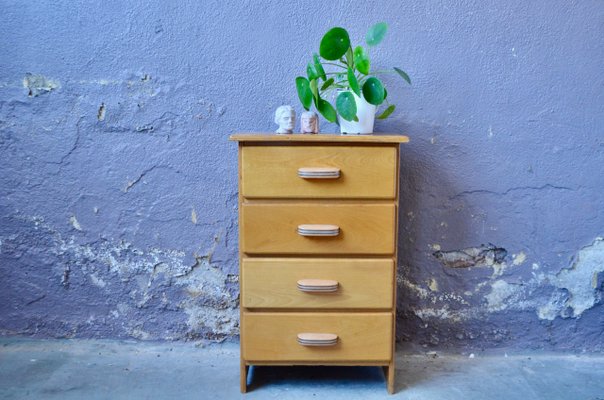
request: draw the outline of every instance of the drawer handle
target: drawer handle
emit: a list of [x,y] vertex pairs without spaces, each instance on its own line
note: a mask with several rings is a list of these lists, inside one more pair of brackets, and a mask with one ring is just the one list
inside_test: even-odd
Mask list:
[[336,225],[320,224],[302,224],[297,227],[297,231],[299,235],[304,236],[325,236],[329,237],[338,236],[340,232],[340,228]]
[[297,340],[300,345],[304,346],[308,346],[323,347],[332,346],[336,345],[338,341],[338,337],[336,334],[324,333],[299,333],[297,336]]
[[298,177],[305,179],[338,179],[340,176],[340,169],[331,167],[302,167],[298,169]]
[[297,281],[297,287],[299,291],[310,293],[332,293],[337,291],[339,287],[338,281],[333,280],[311,279],[303,279]]

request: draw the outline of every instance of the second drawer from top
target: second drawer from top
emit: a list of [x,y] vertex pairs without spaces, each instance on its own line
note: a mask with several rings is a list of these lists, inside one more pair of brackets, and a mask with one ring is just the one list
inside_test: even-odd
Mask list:
[[242,204],[240,224],[241,239],[240,246],[243,252],[249,254],[356,254],[394,255],[395,227],[395,204],[304,204],[298,203],[276,204],[249,204]]

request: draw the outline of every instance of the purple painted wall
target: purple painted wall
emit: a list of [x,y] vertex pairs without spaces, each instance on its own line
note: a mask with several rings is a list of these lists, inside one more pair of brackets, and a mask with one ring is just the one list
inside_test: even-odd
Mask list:
[[[345,26],[355,41],[361,41],[368,26],[382,20],[390,23],[389,35],[373,54],[376,67],[398,65],[410,74],[414,86],[404,87],[396,77],[386,78],[390,96],[399,107],[391,120],[377,123],[376,130],[407,133],[413,141],[403,147],[398,338],[429,346],[474,348],[500,346],[603,350],[604,230],[604,135],[604,4],[600,1],[458,1],[446,2],[256,2],[188,1],[155,3],[107,1],[3,2],[0,26],[0,334],[51,337],[132,337],[144,339],[224,339],[238,334],[236,145],[227,141],[230,132],[274,130],[271,113],[278,105],[291,103],[300,111],[293,82],[329,27]],[[322,122],[323,131],[334,131],[336,126]]]

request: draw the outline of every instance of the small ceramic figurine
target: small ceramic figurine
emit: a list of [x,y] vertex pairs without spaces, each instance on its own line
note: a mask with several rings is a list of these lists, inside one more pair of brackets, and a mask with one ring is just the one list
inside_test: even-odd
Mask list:
[[294,129],[296,116],[294,109],[288,105],[284,105],[277,108],[275,112],[275,123],[279,125],[279,127],[276,131],[276,133],[281,134],[292,134]]
[[304,111],[301,116],[301,133],[308,133],[315,134],[319,133],[319,121],[318,116],[315,112],[309,111]]

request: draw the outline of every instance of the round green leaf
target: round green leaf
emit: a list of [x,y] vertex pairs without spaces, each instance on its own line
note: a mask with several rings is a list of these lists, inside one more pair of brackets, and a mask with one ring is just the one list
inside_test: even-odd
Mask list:
[[394,70],[409,84],[411,84],[411,81],[407,73],[396,67],[394,67]]
[[357,46],[354,50],[354,64],[357,70],[365,75],[369,75],[370,65],[370,61],[368,55],[362,46]]
[[303,77],[296,77],[296,86],[298,95],[301,102],[304,108],[308,111],[310,108],[312,101],[313,95],[311,90],[309,81]]
[[354,73],[353,69],[349,67],[348,70],[347,75],[348,83],[350,88],[357,96],[361,96],[361,93],[358,81]]
[[376,105],[380,105],[384,100],[384,88],[380,80],[374,77],[369,77],[363,86],[362,90],[363,96],[370,104]]
[[388,27],[387,23],[381,22],[371,27],[367,33],[366,38],[366,43],[370,46],[374,46],[380,43],[384,37],[387,31]]
[[322,91],[323,91],[330,87],[334,82],[334,78],[331,78],[324,82],[324,83],[320,89]]
[[338,96],[336,100],[336,107],[338,112],[342,118],[348,121],[352,121],[355,117],[357,112],[356,102],[354,96],[351,92],[341,92]]
[[348,33],[346,30],[340,27],[334,27],[325,34],[320,43],[320,56],[327,60],[337,60],[344,55],[350,46],[350,41]]
[[313,55],[313,60],[314,68],[318,76],[324,81],[326,80],[326,74],[318,55],[315,52]]
[[333,107],[329,102],[323,99],[319,99],[317,108],[318,110],[324,118],[330,122],[336,122],[337,118],[336,110]]
[[378,116],[376,117],[379,119],[385,119],[391,115],[395,109],[395,105],[390,105]]
[[319,78],[319,75],[315,68],[314,64],[310,63],[307,66],[307,75],[309,80],[315,80]]

